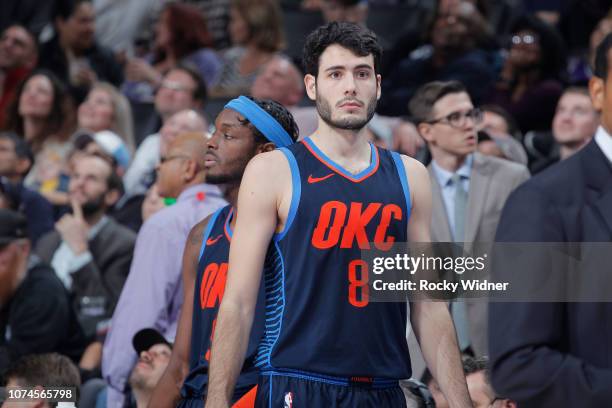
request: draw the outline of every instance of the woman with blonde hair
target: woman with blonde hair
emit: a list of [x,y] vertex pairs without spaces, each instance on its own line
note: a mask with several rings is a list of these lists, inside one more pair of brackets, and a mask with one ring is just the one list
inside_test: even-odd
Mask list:
[[231,97],[249,93],[251,85],[263,66],[278,52],[284,47],[284,34],[282,28],[282,22],[281,11],[277,1],[273,0],[231,0],[229,31],[233,46],[224,52],[222,57],[224,64],[217,86],[211,92],[212,96]]
[[79,130],[95,133],[105,130],[110,130],[119,136],[125,143],[132,154],[134,152],[135,146],[131,108],[127,98],[118,91],[113,85],[103,82],[94,84],[83,103],[78,107],[77,120]]

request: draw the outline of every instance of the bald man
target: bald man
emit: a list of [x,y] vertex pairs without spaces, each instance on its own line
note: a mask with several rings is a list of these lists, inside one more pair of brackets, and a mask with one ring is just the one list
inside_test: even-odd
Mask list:
[[176,202],[157,212],[146,221],[139,232],[130,272],[113,317],[113,323],[104,346],[102,370],[104,377],[110,386],[108,394],[109,407],[120,407],[124,397],[123,393],[131,370],[137,359],[137,355],[130,346],[132,337],[142,328],[153,327],[162,333],[171,342],[176,334],[176,327],[182,302],[181,258],[186,238],[195,224],[226,204],[218,187],[205,184],[204,157],[206,150],[206,140],[204,132],[180,133],[170,142],[157,167],[157,186],[159,194],[165,197],[167,202]]
[[304,97],[304,88],[303,75],[293,62],[285,56],[278,54],[270,60],[256,78],[251,88],[251,94],[254,98],[261,99],[272,99],[282,104],[289,110],[298,126],[300,139],[310,135],[316,130],[318,123],[316,109],[312,106],[297,106]]

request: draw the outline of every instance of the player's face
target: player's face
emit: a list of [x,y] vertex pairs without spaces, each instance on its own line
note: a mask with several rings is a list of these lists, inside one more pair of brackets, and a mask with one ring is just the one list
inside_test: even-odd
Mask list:
[[332,128],[351,130],[360,130],[367,124],[374,114],[377,101],[380,97],[380,85],[381,77],[374,72],[374,59],[372,55],[362,57],[339,45],[335,44],[327,47],[320,57],[317,78],[307,74],[305,80],[309,97],[316,100],[318,115]]
[[252,130],[241,122],[245,120],[243,116],[233,110],[225,109],[217,116],[215,123],[215,131],[207,143],[207,152],[205,157],[206,181],[212,184],[239,183],[245,168],[248,162],[256,153],[256,147]]
[[[469,117],[464,117],[462,121],[462,126],[457,127],[450,124],[448,120],[444,119],[432,124],[421,125],[420,129],[423,136],[429,142],[431,146],[452,155],[463,156],[471,153],[476,149],[477,143],[477,133],[479,124]],[[432,120],[436,120],[446,118],[450,115],[455,114],[464,114],[471,111],[474,107],[468,94],[464,92],[459,93],[454,93],[445,95],[434,104],[432,114]]]

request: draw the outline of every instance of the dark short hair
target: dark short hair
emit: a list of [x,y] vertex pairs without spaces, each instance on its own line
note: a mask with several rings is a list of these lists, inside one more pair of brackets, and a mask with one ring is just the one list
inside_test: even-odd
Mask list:
[[81,3],[92,3],[92,0],[60,0],[55,2],[55,10],[54,17],[58,17],[65,20],[71,17],[75,12],[78,7]]
[[198,101],[205,102],[207,98],[207,88],[206,84],[204,80],[197,69],[193,64],[182,62],[168,71],[168,73],[174,71],[182,71],[188,74],[192,79],[195,82],[196,86],[192,94],[193,98]]
[[19,136],[15,132],[9,131],[0,132],[0,139],[4,139],[9,140],[13,143],[15,154],[19,159],[26,159],[30,161],[30,165],[23,174],[27,174],[33,165],[35,160],[33,153],[31,149],[25,140],[25,139]]
[[44,386],[47,387],[72,387],[76,388],[77,396],[81,381],[79,370],[73,362],[67,357],[57,353],[48,353],[46,354],[33,354],[24,356],[12,363],[9,367],[4,376],[7,381],[12,380],[16,382],[21,386],[26,387]]
[[478,357],[478,358],[467,355],[462,355],[462,361],[463,369],[466,376],[480,371],[486,371],[488,367],[488,358],[484,357]]
[[522,134],[517,122],[511,114],[507,110],[500,106],[495,104],[486,104],[480,106],[481,110],[485,112],[491,112],[496,114],[502,117],[505,121],[507,125],[508,129],[508,133],[515,138],[520,139]]
[[320,57],[327,48],[331,45],[336,44],[348,49],[356,55],[364,57],[372,54],[374,61],[374,70],[378,74],[382,53],[382,49],[374,32],[358,24],[346,22],[331,22],[319,27],[309,34],[303,49],[302,61],[305,73],[316,77],[318,74]]
[[410,101],[408,106],[412,117],[416,124],[417,124],[431,120],[431,114],[435,103],[446,95],[451,94],[467,92],[466,88],[460,81],[434,81],[425,84],[418,89]]
[[[282,104],[270,99],[257,99],[250,96],[246,96],[263,109],[275,119],[289,135],[294,142],[296,141],[299,135],[299,129],[292,115]],[[253,132],[256,144],[262,144],[270,142],[256,127],[252,125],[248,119],[240,120],[243,125],[248,125]]]
[[609,64],[608,55],[611,48],[612,50],[612,33],[609,33],[601,42],[598,46],[596,50],[595,60],[594,65],[594,76],[598,77],[605,81],[607,80],[609,68]]

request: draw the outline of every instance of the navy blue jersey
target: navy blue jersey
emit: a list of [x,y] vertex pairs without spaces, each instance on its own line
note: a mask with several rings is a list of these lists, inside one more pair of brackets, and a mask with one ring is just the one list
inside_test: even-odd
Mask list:
[[408,183],[400,155],[371,145],[371,165],[358,174],[352,175],[327,157],[309,138],[282,150],[288,159],[292,175],[292,199],[285,229],[275,236],[266,259],[273,266],[265,271],[266,301],[266,330],[258,351],[256,364],[264,371],[272,370],[305,372],[363,380],[409,378],[411,374],[410,359],[405,335],[407,316],[406,303],[369,303],[368,288],[368,266],[361,258],[361,250],[374,245],[379,249],[389,250],[393,242],[407,242],[407,225],[411,208]]
[[[195,285],[192,326],[190,361],[190,371],[184,382],[181,394],[183,398],[200,398],[206,395],[206,390],[210,357],[210,350],[219,306],[224,292],[228,268],[229,251],[232,233],[230,224],[234,209],[229,205],[218,210],[212,215],[204,232],[198,267],[198,271]],[[264,294],[262,285],[259,296],[247,352],[242,370],[236,384],[236,399],[250,388],[258,383],[258,371],[254,366],[254,359],[259,341],[262,337],[264,326]]]

